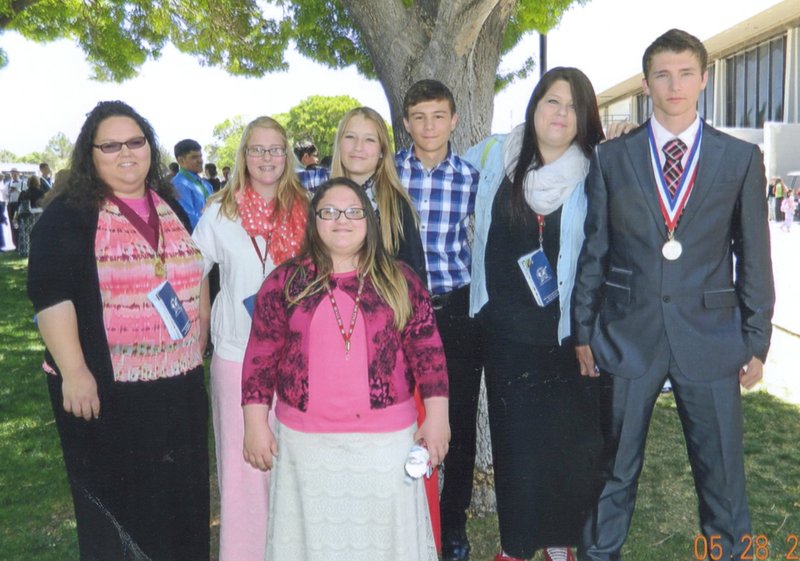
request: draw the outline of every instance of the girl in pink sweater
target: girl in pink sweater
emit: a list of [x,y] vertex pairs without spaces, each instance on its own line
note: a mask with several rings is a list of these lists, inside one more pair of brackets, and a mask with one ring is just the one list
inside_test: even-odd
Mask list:
[[[446,455],[449,438],[446,364],[428,293],[411,269],[389,257],[382,246],[376,214],[362,188],[350,180],[338,177],[320,186],[311,203],[303,256],[279,268],[268,277],[257,296],[252,329],[244,361],[242,386],[245,417],[244,459],[260,469],[272,469],[267,559],[346,560],[433,560],[437,558],[422,480],[406,485],[402,466],[413,443],[424,441],[435,467]],[[428,418],[417,428],[413,392],[419,386]],[[268,428],[267,411],[277,392],[275,433]]]

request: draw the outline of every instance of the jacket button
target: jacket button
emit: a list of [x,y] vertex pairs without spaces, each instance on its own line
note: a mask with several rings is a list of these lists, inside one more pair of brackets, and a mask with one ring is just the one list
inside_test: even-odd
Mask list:
[[664,303],[669,303],[671,300],[670,296],[664,296],[663,295],[662,300]]

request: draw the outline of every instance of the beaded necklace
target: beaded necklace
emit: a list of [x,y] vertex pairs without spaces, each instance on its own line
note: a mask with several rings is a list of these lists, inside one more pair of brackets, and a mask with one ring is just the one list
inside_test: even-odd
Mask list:
[[332,291],[329,285],[326,285],[326,290],[333,309],[339,330],[344,341],[344,345],[347,357],[349,358],[349,354],[351,338],[355,327],[359,308],[360,299],[363,291],[364,281],[364,277],[360,275],[358,289],[355,299],[353,312],[348,330],[345,330],[339,309]]

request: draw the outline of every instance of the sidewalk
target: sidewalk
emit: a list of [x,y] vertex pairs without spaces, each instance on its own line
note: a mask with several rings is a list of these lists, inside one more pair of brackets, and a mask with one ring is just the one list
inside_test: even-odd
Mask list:
[[773,321],[774,326],[771,346],[764,372],[764,381],[757,387],[789,402],[800,404],[800,223],[795,223],[790,233],[780,231],[780,223],[771,222],[772,259],[776,290],[776,306]]

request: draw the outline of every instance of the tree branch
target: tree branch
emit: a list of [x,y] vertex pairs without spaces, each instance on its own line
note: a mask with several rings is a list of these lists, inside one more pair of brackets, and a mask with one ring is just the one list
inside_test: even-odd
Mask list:
[[6,29],[17,15],[26,9],[42,0],[12,0],[8,11],[4,13],[0,13],[0,30]]
[[473,48],[487,20],[495,10],[499,10],[502,17],[510,14],[519,0],[464,0],[460,1],[450,1],[442,2],[438,21],[447,21],[456,27],[450,29],[448,36],[457,38],[455,42],[451,47],[458,55],[463,56]]
[[418,7],[406,8],[401,0],[382,0],[378,2],[371,0],[341,0],[360,32],[366,48],[370,54],[375,65],[375,70],[384,85],[388,77],[397,75],[405,71],[407,61],[415,58],[426,49],[433,31],[431,27],[433,22],[425,22],[423,11]]

